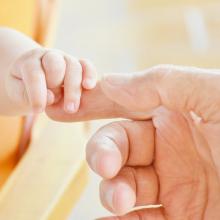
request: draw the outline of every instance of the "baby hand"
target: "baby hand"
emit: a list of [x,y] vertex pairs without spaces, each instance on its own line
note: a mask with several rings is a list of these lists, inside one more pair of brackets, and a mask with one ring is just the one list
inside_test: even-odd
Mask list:
[[18,108],[25,114],[34,112],[37,113],[43,112],[47,106],[63,101],[63,108],[68,113],[73,113],[77,112],[79,108],[82,89],[93,89],[96,85],[96,70],[92,63],[85,59],[79,60],[58,50],[52,50],[39,48],[28,52],[16,60],[12,66],[12,67],[6,81],[6,87],[9,98],[17,104]]

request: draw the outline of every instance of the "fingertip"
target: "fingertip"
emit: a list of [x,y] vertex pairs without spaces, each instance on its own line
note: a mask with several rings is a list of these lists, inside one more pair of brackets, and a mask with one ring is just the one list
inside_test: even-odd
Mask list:
[[70,91],[70,89],[66,88],[65,87],[64,103],[64,110],[65,112],[70,114],[77,113],[79,109],[81,100],[81,90],[76,90]]
[[117,175],[120,170],[122,166],[122,156],[120,151],[116,145],[111,139],[107,138],[102,138],[104,139],[98,138],[98,139],[94,137],[94,138],[89,141],[87,145],[86,152],[86,157],[89,164],[92,170],[94,171],[102,177],[108,179],[112,178]]
[[79,101],[66,101],[64,105],[64,111],[67,113],[72,114],[78,112],[79,108],[79,103],[80,105]]
[[130,185],[122,182],[116,186],[114,195],[113,199],[112,204],[113,209],[117,215],[121,216],[126,214],[135,206],[136,200],[136,194]]
[[120,170],[121,166],[121,160],[122,160],[119,152],[115,151],[110,151],[108,152],[102,152],[94,154],[91,159],[91,165],[95,172],[96,172],[101,176],[106,179],[110,179],[116,176]]
[[84,78],[82,85],[84,89],[88,89],[89,90],[95,88],[97,83],[96,79],[90,78],[86,78],[85,80]]
[[87,90],[95,88],[97,81],[97,72],[96,68],[92,62],[90,60],[86,59],[82,59],[81,58],[80,63],[82,67],[83,75],[83,80],[82,85],[84,89],[89,89]]
[[131,186],[125,183],[116,181],[114,179],[112,180],[105,180],[101,183],[100,188],[100,193],[102,204],[115,214],[119,216],[122,216],[129,212],[135,205],[136,203],[136,195],[134,191],[131,187]]

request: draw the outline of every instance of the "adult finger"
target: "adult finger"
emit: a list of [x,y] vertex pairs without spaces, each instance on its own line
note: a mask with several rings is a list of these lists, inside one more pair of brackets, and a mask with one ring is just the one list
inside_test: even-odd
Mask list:
[[107,209],[115,214],[119,215],[123,215],[129,212],[132,208],[140,206],[153,205],[158,204],[158,196],[159,188],[158,179],[155,171],[152,165],[147,167],[124,167],[116,177],[112,179],[108,180],[103,180],[100,186],[100,195],[102,203]]
[[220,76],[215,70],[194,68],[195,67],[185,67],[169,65],[163,65],[161,66],[157,66],[138,73],[130,74],[117,74],[106,76],[101,82],[102,88],[107,97],[131,111],[140,112],[151,112],[162,105],[167,108],[184,113],[188,113],[192,111],[201,116],[204,121],[220,120],[220,113],[216,109],[220,104],[220,97],[219,99],[220,89],[219,85],[220,81]]
[[124,165],[129,166],[146,166],[151,164],[153,160],[154,154],[154,129],[153,125],[151,121],[118,121],[105,126],[98,131],[90,140],[87,145],[87,160],[91,168],[97,173],[101,176],[105,178],[111,178],[117,175],[120,170]]

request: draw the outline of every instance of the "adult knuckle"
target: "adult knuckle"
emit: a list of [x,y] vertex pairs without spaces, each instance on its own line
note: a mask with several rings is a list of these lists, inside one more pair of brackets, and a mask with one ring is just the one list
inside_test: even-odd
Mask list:
[[150,73],[156,77],[161,77],[168,76],[172,74],[173,74],[174,65],[166,64],[159,64],[161,65],[157,65],[152,68],[150,72]]
[[153,67],[149,69],[144,72],[145,75],[148,80],[149,81],[154,82],[156,83],[161,82],[170,77],[172,77],[172,76],[175,72],[174,70],[176,69],[174,65],[166,64],[158,64],[160,65],[153,66]]

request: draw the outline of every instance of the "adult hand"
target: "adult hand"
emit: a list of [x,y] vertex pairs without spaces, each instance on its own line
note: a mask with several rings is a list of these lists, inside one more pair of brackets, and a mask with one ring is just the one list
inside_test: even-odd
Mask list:
[[72,121],[97,118],[114,117],[121,117],[134,119],[130,121],[120,121],[112,123],[100,129],[89,141],[87,149],[87,159],[92,169],[103,177],[100,189],[100,194],[103,205],[117,215],[123,215],[128,212],[134,207],[156,204],[161,204],[162,207],[151,209],[144,208],[130,213],[122,217],[109,217],[108,220],[121,219],[133,220],[140,219],[182,220],[191,219],[195,220],[205,219],[220,220],[220,184],[219,180],[220,174],[220,85],[220,76],[216,70],[206,70],[194,68],[187,68],[172,66],[160,66],[152,68],[140,73],[125,75],[111,75],[102,80],[96,90],[85,94],[79,113],[69,116],[59,110],[48,111],[49,116],[57,120]]

